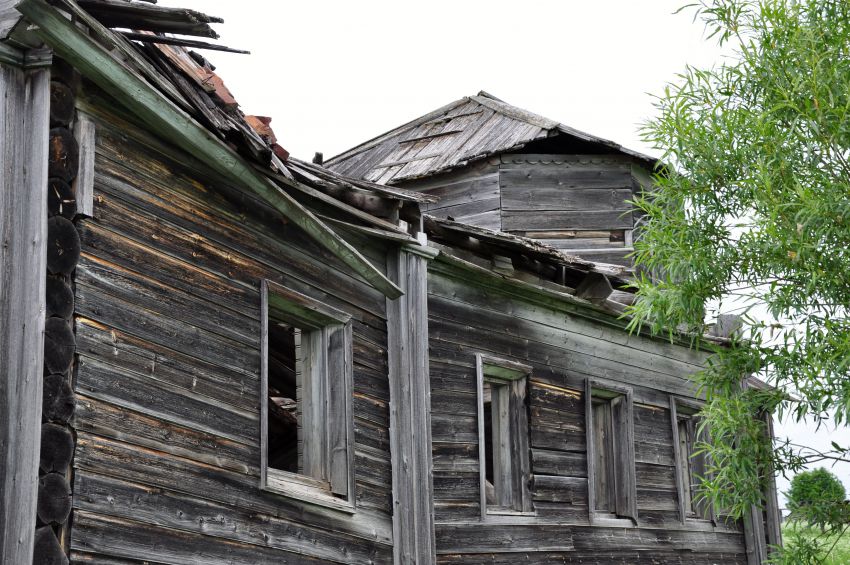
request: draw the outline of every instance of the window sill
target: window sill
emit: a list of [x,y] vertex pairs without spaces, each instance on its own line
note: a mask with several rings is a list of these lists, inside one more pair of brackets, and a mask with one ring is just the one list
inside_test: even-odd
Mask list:
[[357,511],[353,502],[332,496],[329,492],[317,485],[319,481],[314,481],[308,477],[303,477],[296,474],[269,469],[265,485],[260,485],[263,490],[284,496],[303,503],[319,506],[348,514],[353,514]]
[[594,526],[624,528],[637,528],[635,521],[629,518],[622,518],[611,514],[603,513],[595,513],[591,512],[589,517],[590,524]]

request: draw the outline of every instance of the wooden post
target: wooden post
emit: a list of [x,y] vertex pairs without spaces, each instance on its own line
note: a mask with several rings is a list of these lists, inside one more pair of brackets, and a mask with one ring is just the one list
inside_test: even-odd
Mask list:
[[390,390],[390,430],[392,473],[393,511],[394,563],[407,565],[435,563],[436,557],[433,503],[433,471],[431,445],[430,393],[428,334],[427,272],[428,263],[436,254],[426,247],[411,246],[389,256],[388,269],[391,280],[405,292],[400,298],[387,301],[389,378]]
[[0,177],[0,563],[28,564],[32,562],[36,520],[42,397],[43,337],[45,314],[47,207],[47,181],[50,83],[49,57],[44,57],[35,68],[27,64],[35,59],[22,53],[20,66],[7,60],[0,63],[0,168],[4,172]]

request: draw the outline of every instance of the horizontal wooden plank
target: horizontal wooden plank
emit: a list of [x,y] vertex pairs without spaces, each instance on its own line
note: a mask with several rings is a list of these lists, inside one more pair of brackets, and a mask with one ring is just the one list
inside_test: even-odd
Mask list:
[[[389,512],[362,511],[353,517],[320,507],[307,504],[259,489],[259,477],[234,472],[215,466],[172,455],[168,453],[82,432],[78,432],[75,460],[76,476],[78,482],[87,472],[105,475],[151,487],[157,487],[192,497],[222,504],[233,508],[261,513],[283,519],[297,521],[303,524],[327,528],[356,537],[388,544],[391,538],[391,523]],[[76,486],[75,493],[82,497],[86,493]]]
[[[245,545],[244,550],[261,552],[265,559],[279,560],[287,558],[288,554],[306,555],[318,560],[351,564],[392,563],[391,554],[385,546],[318,528],[311,528],[297,522],[243,510],[161,489],[94,474],[88,474],[80,478],[77,484],[85,496],[75,499],[76,514],[86,520],[96,514],[102,515],[95,518],[109,522],[113,519],[132,520],[138,535],[152,527],[159,532],[156,546],[186,544],[185,551],[197,558],[206,553],[212,561],[219,555],[211,549],[217,545]],[[105,531],[102,536],[118,546],[125,540],[116,533]],[[146,549],[132,557],[153,557]],[[85,538],[88,545],[91,538]]]
[[228,370],[240,371],[250,375],[257,375],[259,371],[259,342],[256,349],[250,349],[241,344],[172,318],[167,310],[154,311],[146,309],[125,301],[80,282],[76,286],[76,311],[78,315],[95,321],[103,325],[116,328],[137,338],[169,348]]
[[86,395],[159,419],[250,445],[255,445],[259,437],[258,412],[241,411],[195,394],[191,391],[157,379],[149,375],[139,374],[116,365],[108,364],[100,360],[81,356],[77,364],[76,390]]
[[525,166],[517,168],[506,168],[504,164],[500,170],[500,185],[503,189],[507,187],[513,191],[545,189],[631,189],[632,184],[631,171],[624,168],[614,168],[603,165],[595,166],[574,166],[570,167],[546,166]]
[[539,210],[529,211],[507,210],[503,211],[501,228],[505,231],[524,230],[551,230],[556,229],[569,230],[598,230],[633,229],[633,222],[629,208],[612,210],[598,211],[545,211]]
[[75,329],[78,353],[90,358],[102,359],[136,373],[148,375],[233,407],[256,412],[258,408],[259,379],[256,374],[221,367],[205,360],[190,356],[165,346],[141,339],[111,326],[80,317],[76,321]]
[[436,528],[437,550],[440,554],[457,552],[472,553],[485,551],[514,553],[548,551],[569,551],[574,548],[571,530],[559,526],[547,525],[509,525],[471,524],[453,524],[437,523]]
[[90,397],[78,393],[74,424],[75,430],[134,444],[143,448],[157,450],[243,474],[259,477],[260,454],[258,445],[251,445],[226,439],[220,436],[167,422],[161,419]]
[[627,202],[633,198],[633,192],[628,188],[583,188],[539,187],[531,188],[502,184],[501,205],[503,210],[520,211],[539,210],[583,211],[620,210],[630,208]]

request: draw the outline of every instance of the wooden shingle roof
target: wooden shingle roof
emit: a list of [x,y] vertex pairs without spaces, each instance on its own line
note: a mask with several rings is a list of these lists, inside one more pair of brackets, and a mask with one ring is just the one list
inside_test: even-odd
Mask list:
[[578,130],[511,105],[483,91],[475,95],[462,98],[347,151],[325,162],[325,166],[347,176],[384,184],[390,184],[422,177],[452,169],[491,155],[518,149],[531,142],[564,134],[576,140],[600,145],[612,152],[624,154],[644,162],[651,168],[656,164],[656,159],[625,148],[616,143]]

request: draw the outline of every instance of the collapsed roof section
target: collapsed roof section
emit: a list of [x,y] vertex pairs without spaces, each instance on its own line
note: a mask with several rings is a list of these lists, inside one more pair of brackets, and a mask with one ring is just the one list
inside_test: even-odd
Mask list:
[[[422,195],[345,179],[327,171],[318,175],[303,163],[290,162],[288,154],[277,142],[266,118],[244,116],[230,92],[205,59],[163,34],[170,32],[216,38],[209,25],[222,20],[190,10],[163,8],[144,3],[112,0],[26,0],[0,4],[0,30],[12,45],[35,47],[42,42],[126,108],[153,131],[202,161],[227,184],[262,199],[324,246],[350,268],[389,297],[399,297],[400,289],[306,205],[318,201],[337,208],[349,229],[366,229],[370,235],[417,243],[392,221],[362,211],[348,202],[383,200],[385,209],[399,209],[425,201]],[[205,46],[193,40],[181,40],[196,47]],[[115,31],[113,27],[133,30],[129,32]]]
[[641,162],[651,170],[658,162],[654,158],[623,147],[616,143],[575,129],[563,124],[511,105],[482,90],[476,95],[462,98],[334,157],[325,163],[328,167],[342,174],[383,184],[395,184],[447,171],[496,154],[517,150],[534,142],[558,137],[609,153],[621,154]]
[[[20,26],[22,13],[35,28],[38,38],[163,137],[201,160],[231,186],[257,195],[328,248],[365,279],[388,296],[398,296],[400,290],[336,232],[357,232],[403,245],[420,246],[401,220],[415,221],[413,232],[421,226],[441,252],[479,266],[484,262],[493,273],[520,279],[532,276],[555,286],[563,293],[575,295],[613,314],[620,314],[632,299],[626,284],[633,273],[624,267],[595,263],[572,256],[537,241],[446,220],[419,216],[419,204],[436,201],[434,196],[342,175],[321,166],[292,158],[279,143],[266,116],[246,116],[213,67],[206,59],[180,42],[202,49],[209,45],[164,34],[179,29],[179,33],[215,37],[208,25],[221,20],[188,10],[159,8],[145,3],[108,0],[25,0],[15,3],[11,13],[0,3],[0,34],[11,35],[11,44],[35,46],[30,26]],[[540,132],[567,127],[506,105],[487,95],[468,98],[490,117],[498,113],[511,121],[528,123]],[[317,203],[333,208],[333,215],[311,212]],[[468,102],[460,101],[452,107],[462,113]],[[107,26],[127,28],[133,32],[114,30]],[[433,115],[420,123],[438,120]]]

